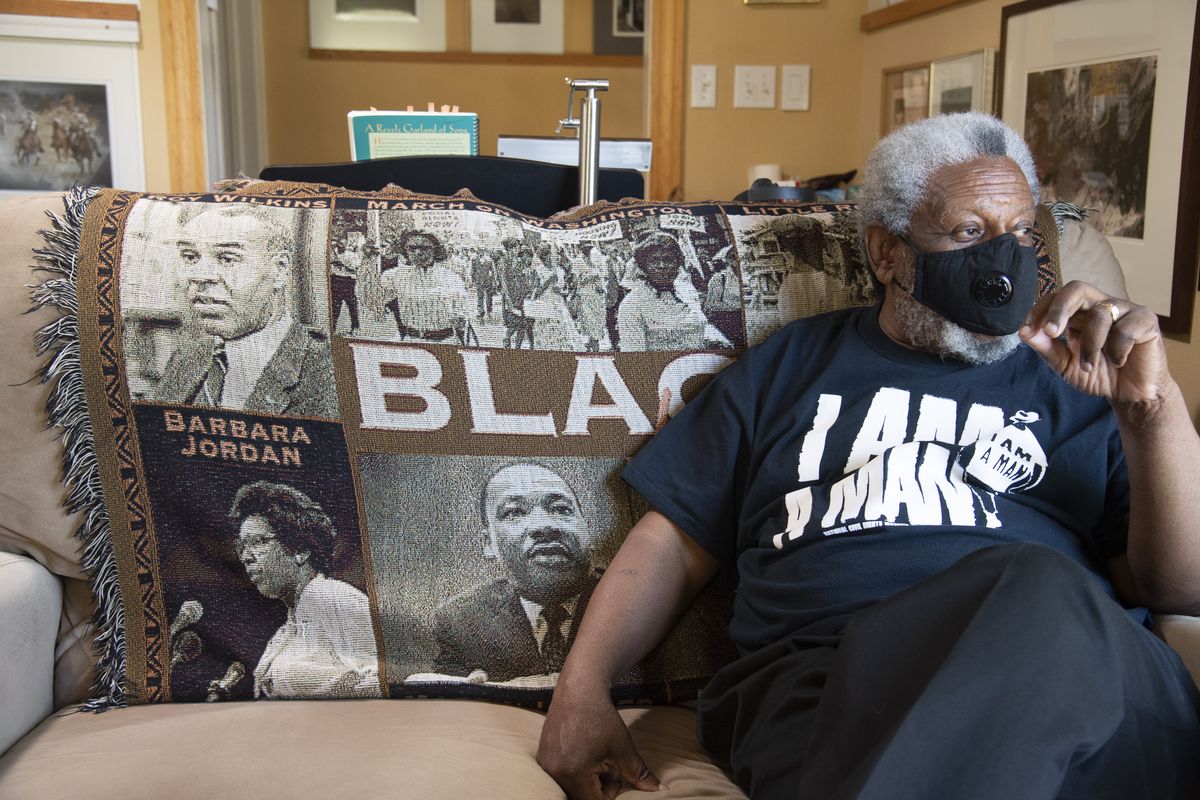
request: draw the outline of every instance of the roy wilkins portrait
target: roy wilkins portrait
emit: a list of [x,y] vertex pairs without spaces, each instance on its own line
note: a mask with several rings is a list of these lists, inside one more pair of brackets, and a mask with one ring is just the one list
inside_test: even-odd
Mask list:
[[561,475],[544,465],[523,461],[498,468],[484,483],[479,497],[484,558],[499,560],[504,575],[447,600],[434,613],[434,628],[437,646],[435,672],[497,682],[533,675],[558,674],[600,574],[591,563],[598,536],[583,515],[576,492]]
[[204,210],[185,224],[176,241],[177,259],[176,271],[186,306],[185,330],[153,393],[154,401],[188,403],[264,413],[279,413],[336,418],[338,407],[327,333],[292,317],[294,226],[260,208],[238,205]]

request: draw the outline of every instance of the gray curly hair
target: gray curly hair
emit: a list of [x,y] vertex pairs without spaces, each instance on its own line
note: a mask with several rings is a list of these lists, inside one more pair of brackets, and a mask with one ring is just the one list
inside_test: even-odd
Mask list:
[[858,232],[866,254],[865,231],[871,223],[880,225],[893,234],[902,235],[908,232],[914,211],[923,199],[929,177],[940,168],[972,161],[982,157],[1008,157],[1016,163],[1025,175],[1036,205],[1040,194],[1032,153],[1020,135],[995,117],[977,112],[968,112],[936,116],[901,127],[878,142],[869,156],[863,174],[861,192],[858,199]]

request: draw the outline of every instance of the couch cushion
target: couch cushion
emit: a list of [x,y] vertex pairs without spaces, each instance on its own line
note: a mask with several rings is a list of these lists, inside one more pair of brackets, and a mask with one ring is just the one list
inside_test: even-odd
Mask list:
[[[488,798],[492,800],[533,800],[564,797],[560,789],[534,762],[542,721],[541,714],[513,707],[467,701],[422,700],[405,703],[322,701],[279,703],[144,706],[103,714],[83,714],[65,710],[49,718],[0,759],[0,795],[7,800],[47,800],[85,796],[94,800],[125,800],[136,797],[170,797],[176,800],[209,800],[221,797],[304,798]],[[745,797],[699,749],[694,735],[694,711],[677,707],[622,709],[622,714],[650,768],[672,789],[668,794],[628,792],[621,797],[675,797],[696,800]]]
[[0,392],[3,423],[0,427],[0,550],[30,555],[56,574],[68,577],[84,578],[79,556],[79,545],[74,536],[80,522],[79,515],[69,515],[62,509],[66,494],[61,482],[63,456],[57,432],[46,425],[45,410],[50,387],[36,380],[38,364],[34,348],[34,332],[58,316],[51,308],[29,312],[29,284],[47,277],[29,272],[36,262],[32,251],[44,245],[38,231],[49,226],[48,212],[63,214],[62,194],[0,198],[0,307],[4,346],[0,348]]
[[1072,280],[1079,280],[1093,285],[1112,296],[1122,298],[1128,297],[1125,279],[1122,269],[1106,236],[1084,219],[1065,218],[1060,222],[1062,232],[1059,243],[1063,284]]
[[1157,615],[1156,620],[1157,626],[1156,631],[1180,656],[1196,684],[1200,688],[1200,617],[1179,615]]
[[93,649],[94,633],[92,620],[95,612],[95,601],[85,580],[63,578],[63,605],[55,649],[54,694],[54,709],[83,702],[92,696],[92,689],[96,675],[96,657]]
[[40,565],[26,557],[0,552],[0,644],[0,715],[0,753],[6,749],[52,710],[52,676],[55,629],[62,602],[62,587],[60,582]]
[[60,432],[47,425],[45,408],[51,385],[37,381],[38,363],[34,348],[34,332],[59,316],[52,309],[29,311],[29,284],[47,277],[28,269],[36,263],[33,250],[44,245],[38,230],[49,227],[49,213],[63,215],[63,197],[59,192],[45,195],[0,198],[0,242],[4,243],[0,258],[0,319],[4,320],[5,347],[0,348],[0,392],[4,400],[0,410],[0,550],[27,555],[64,579],[63,608],[55,654],[55,708],[87,699],[94,676],[91,619],[94,607],[80,562],[80,545],[75,536],[83,514],[66,512],[63,505],[67,494],[61,482],[63,455]]

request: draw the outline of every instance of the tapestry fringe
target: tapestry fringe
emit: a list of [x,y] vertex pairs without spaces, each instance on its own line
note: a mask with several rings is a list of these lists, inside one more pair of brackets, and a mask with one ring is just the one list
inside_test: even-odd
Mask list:
[[104,504],[98,462],[84,388],[78,324],[77,265],[84,213],[90,201],[101,191],[95,187],[76,187],[66,193],[64,217],[47,211],[53,227],[40,232],[46,245],[33,251],[41,264],[36,268],[52,274],[47,280],[30,287],[34,309],[55,308],[62,316],[42,327],[34,337],[38,357],[49,356],[40,370],[40,380],[52,386],[47,404],[49,427],[58,428],[64,445],[64,483],[69,491],[65,506],[70,513],[83,512],[83,520],[76,534],[83,546],[82,563],[98,606],[92,621],[97,672],[90,699],[82,704],[82,711],[99,711],[128,705],[124,682],[126,661],[124,617],[108,514]]
[[1083,222],[1087,215],[1094,209],[1087,209],[1071,203],[1063,201],[1056,201],[1049,204],[1049,209],[1055,221],[1060,239],[1064,234],[1064,221],[1067,219]]

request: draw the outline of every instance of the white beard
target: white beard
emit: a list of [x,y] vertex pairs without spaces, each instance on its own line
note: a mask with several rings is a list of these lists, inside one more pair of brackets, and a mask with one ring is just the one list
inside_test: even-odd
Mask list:
[[895,317],[901,333],[912,347],[941,356],[976,365],[988,364],[1001,360],[1013,352],[1021,341],[1017,333],[1000,336],[972,333],[915,300],[909,293],[898,286],[896,294]]

